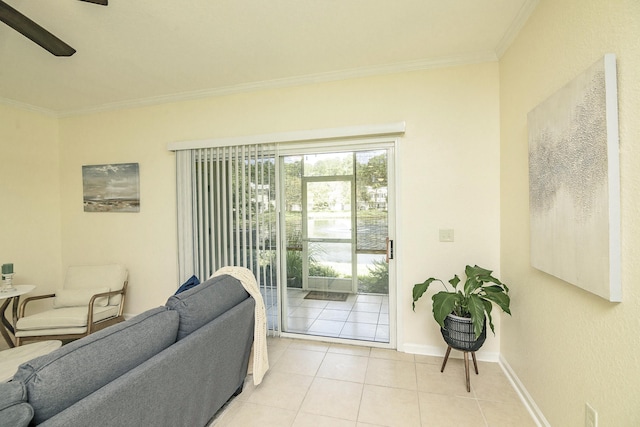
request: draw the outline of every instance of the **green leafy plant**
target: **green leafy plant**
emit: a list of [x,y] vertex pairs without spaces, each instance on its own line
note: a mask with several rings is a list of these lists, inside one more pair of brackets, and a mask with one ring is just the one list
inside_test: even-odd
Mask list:
[[[302,266],[303,260],[303,254],[302,250],[292,249],[288,249],[286,253],[286,271],[288,286],[291,287],[302,288],[303,270]],[[324,277],[340,277],[340,274],[336,270],[329,266],[323,265],[317,261],[316,257],[325,253],[317,246],[310,245],[308,250],[309,276]]]
[[288,280],[288,286],[293,287],[302,288],[302,252],[299,250],[287,250],[286,255],[286,276]]
[[383,259],[374,259],[371,265],[367,266],[368,274],[358,276],[358,292],[367,293],[373,293],[388,294],[389,288],[389,274],[388,263]]
[[465,269],[466,280],[463,286],[459,286],[461,281],[457,274],[447,282],[453,287],[451,291],[441,279],[430,278],[421,283],[415,284],[413,288],[413,300],[412,307],[415,312],[415,303],[425,292],[433,281],[441,282],[445,289],[433,295],[433,316],[437,323],[444,329],[444,320],[450,313],[457,316],[471,318],[476,338],[481,335],[484,325],[485,315],[488,319],[491,329],[495,335],[491,314],[493,303],[499,306],[502,310],[510,315],[510,301],[508,286],[492,276],[492,272],[476,265],[472,267],[467,265]]

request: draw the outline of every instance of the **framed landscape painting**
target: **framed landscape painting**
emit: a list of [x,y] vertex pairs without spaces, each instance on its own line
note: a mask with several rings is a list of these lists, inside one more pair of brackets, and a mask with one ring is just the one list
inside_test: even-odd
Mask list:
[[528,114],[529,152],[530,230],[531,265],[536,268],[611,301],[621,301],[620,177],[616,69],[616,55],[608,54]]
[[139,163],[124,163],[122,164],[110,164],[82,166],[83,194],[84,212],[140,212]]

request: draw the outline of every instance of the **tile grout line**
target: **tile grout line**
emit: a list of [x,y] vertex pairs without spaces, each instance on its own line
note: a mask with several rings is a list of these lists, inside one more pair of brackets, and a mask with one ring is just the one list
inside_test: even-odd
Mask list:
[[364,391],[366,383],[366,374],[368,370],[369,363],[370,357],[370,351],[367,357],[367,365],[365,369],[365,376],[363,379],[362,388],[360,393],[360,397],[356,419],[356,424],[360,421],[364,395]]
[[324,351],[324,355],[321,362],[319,364],[314,374],[310,384],[305,393],[305,396],[303,397],[294,417],[292,425],[295,424],[295,421],[298,417],[301,412],[301,410],[305,401],[318,374],[319,370],[326,358],[328,351],[329,346],[328,348],[327,346],[327,350]]

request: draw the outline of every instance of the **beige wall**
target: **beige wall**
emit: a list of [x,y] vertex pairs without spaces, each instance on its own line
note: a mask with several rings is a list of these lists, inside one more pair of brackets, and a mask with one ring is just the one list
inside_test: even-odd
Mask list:
[[[173,153],[167,151],[166,144],[175,141],[406,121],[406,136],[401,140],[398,156],[399,201],[398,259],[400,270],[400,315],[404,320],[403,341],[411,351],[443,351],[443,341],[432,318],[428,297],[415,313],[411,312],[410,298],[412,285],[431,275],[446,277],[462,272],[466,263],[474,263],[499,270],[499,153],[498,63],[490,63],[272,90],[60,119],[60,170],[62,237],[62,265],[103,262],[123,262],[130,269],[130,293],[125,312],[134,314],[163,303],[177,287],[176,256],[175,170]],[[81,165],[137,161],[140,165],[141,210],[138,214],[84,213],[82,205]],[[456,242],[438,243],[438,228],[455,228]],[[485,348],[497,355],[500,340],[491,337]]]
[[[131,293],[125,310],[132,315],[162,303],[176,287],[175,175],[173,154],[166,150],[166,143],[185,140],[403,121],[408,124],[398,152],[398,241],[400,346],[408,351],[429,352],[441,349],[442,341],[431,317],[428,301],[420,302],[416,314],[409,309],[412,284],[432,275],[447,278],[469,262],[495,269],[512,290],[512,318],[503,319],[502,340],[490,337],[483,350],[495,353],[498,349],[553,426],[583,426],[585,401],[597,408],[602,426],[639,426],[640,341],[637,337],[640,301],[636,280],[640,275],[640,232],[636,212],[640,211],[640,172],[638,168],[640,92],[637,75],[640,64],[640,2],[633,0],[542,0],[528,23],[499,64],[482,64],[265,91],[60,119],[0,105],[0,223],[4,228],[0,244],[0,262],[15,262],[17,283],[37,283],[43,292],[56,289],[68,264],[121,261],[130,268]],[[529,267],[528,237],[527,112],[609,51],[618,55],[622,191],[623,303],[612,304]],[[141,179],[141,212],[137,214],[89,214],[82,211],[81,165],[120,162],[139,162]],[[438,228],[455,228],[455,243],[438,243]]]
[[44,288],[58,284],[61,272],[61,245],[59,163],[58,124],[57,119],[40,114],[0,105],[0,228],[0,264],[12,262],[15,270],[14,283],[19,284],[36,284]]
[[[640,3],[636,0],[542,0],[515,42],[500,61],[501,143],[501,260],[503,279],[512,284],[513,318],[504,322],[501,352],[552,426],[584,426],[585,403],[589,402],[598,412],[600,426],[640,426],[640,387],[637,382],[640,377],[640,340],[638,336],[640,305],[639,277],[640,227],[638,216],[640,201],[639,136],[640,86]],[[622,200],[622,260],[623,303],[615,304],[531,268],[529,262],[527,130],[526,116],[529,111],[610,51],[617,55],[618,75]]]

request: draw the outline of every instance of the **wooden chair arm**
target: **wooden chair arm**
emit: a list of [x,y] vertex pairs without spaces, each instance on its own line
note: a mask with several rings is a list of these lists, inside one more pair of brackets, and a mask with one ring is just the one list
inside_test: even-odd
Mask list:
[[120,315],[122,314],[124,302],[124,297],[126,293],[127,282],[125,282],[122,289],[120,290],[106,292],[95,294],[92,296],[89,302],[87,318],[87,333],[89,334],[93,332],[93,311],[95,302],[98,298],[105,297],[109,297],[118,295],[122,295],[122,299],[120,303],[119,314]]
[[46,294],[44,295],[28,297],[23,300],[22,301],[20,305],[18,314],[18,318],[20,318],[24,317],[24,313],[26,308],[27,303],[37,300],[56,297],[55,296],[55,294]]
[[124,289],[121,289],[121,290],[105,292],[96,294],[93,295],[90,300],[90,305],[94,305],[93,304],[97,298],[109,296],[114,296],[122,294],[124,294]]

